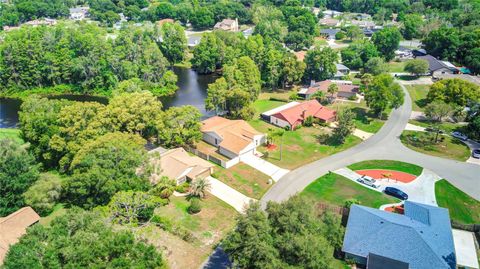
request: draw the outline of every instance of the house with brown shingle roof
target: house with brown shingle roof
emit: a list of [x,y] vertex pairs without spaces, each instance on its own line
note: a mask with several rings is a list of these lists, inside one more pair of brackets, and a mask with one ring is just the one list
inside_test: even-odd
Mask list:
[[217,116],[204,120],[202,123],[201,130],[203,134],[203,140],[208,143],[219,148],[219,153],[231,159],[233,159],[245,154],[256,154],[256,147],[264,143],[265,143],[266,138],[265,134],[259,132],[252,127],[244,120],[232,120]]
[[8,251],[10,246],[18,242],[21,236],[25,234],[28,227],[36,223],[40,220],[40,216],[30,207],[24,207],[9,215],[0,219],[0,265],[2,264],[5,257]]
[[319,120],[323,122],[331,122],[335,121],[336,116],[336,112],[323,106],[316,100],[311,100],[305,102],[299,103],[295,102],[291,105],[285,105],[283,109],[279,110],[274,109],[274,113],[270,113],[266,112],[266,114],[269,114],[268,121],[272,124],[284,128],[288,128],[292,130],[301,125],[308,117],[312,117]]
[[328,87],[333,84],[336,84],[338,87],[338,92],[331,96],[336,99],[349,99],[354,97],[358,97],[359,91],[359,85],[354,85],[351,81],[339,80],[326,80],[324,81],[312,83],[310,87],[306,88],[302,88],[298,93],[299,97],[303,98],[308,99],[317,92],[320,91],[324,92],[327,97],[330,97],[330,94],[328,92]]
[[237,32],[239,29],[238,19],[232,20],[234,19],[230,19],[226,18],[228,19],[224,19],[221,21],[216,23],[214,27],[215,30],[220,30]]
[[[210,176],[213,172],[214,164],[202,159],[199,157],[190,155],[182,148],[177,148],[168,150],[160,149],[162,150],[154,149],[148,153],[153,156],[150,160],[153,170],[150,178],[150,182],[155,185],[162,176],[165,176],[171,179],[176,180],[177,184],[181,184],[187,181],[192,181]],[[154,156],[155,153],[160,155],[158,156]]]

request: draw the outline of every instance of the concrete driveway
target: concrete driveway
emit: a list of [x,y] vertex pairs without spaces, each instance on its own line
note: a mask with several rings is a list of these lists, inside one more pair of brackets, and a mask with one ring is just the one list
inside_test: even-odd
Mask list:
[[[480,143],[470,139],[466,141],[463,141],[470,149],[472,151],[475,149],[480,149]],[[480,165],[480,159],[474,158],[471,155],[468,160],[466,162],[478,165]]]
[[244,195],[215,178],[209,176],[207,178],[211,185],[210,193],[235,208],[238,212],[243,213],[245,209],[251,202],[256,200]]
[[377,189],[358,182],[357,180],[361,175],[347,168],[342,168],[334,171],[334,172],[343,176],[365,187],[378,192],[383,192],[386,187],[394,187],[399,189],[403,191],[409,195],[409,200],[412,201],[432,205],[437,205],[435,194],[435,182],[441,179],[438,175],[427,169],[424,169],[421,175],[419,176],[413,181],[409,183],[396,182],[393,180],[385,179],[377,180],[377,182],[381,186]]
[[289,170],[281,168],[261,158],[256,156],[253,154],[245,154],[240,157],[240,161],[241,161],[259,171],[267,175],[272,178],[275,182],[277,181],[289,172],[291,172]]

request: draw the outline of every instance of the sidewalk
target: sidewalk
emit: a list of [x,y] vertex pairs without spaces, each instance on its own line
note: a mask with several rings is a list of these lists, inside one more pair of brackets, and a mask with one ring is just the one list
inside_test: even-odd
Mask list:
[[238,212],[243,213],[246,207],[251,201],[255,201],[255,199],[250,198],[244,195],[232,188],[211,176],[207,177],[211,185],[210,193],[235,208]]

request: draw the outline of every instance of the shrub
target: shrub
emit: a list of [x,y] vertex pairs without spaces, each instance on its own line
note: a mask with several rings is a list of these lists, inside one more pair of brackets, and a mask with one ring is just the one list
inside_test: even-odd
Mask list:
[[337,32],[335,35],[335,39],[340,40],[345,38],[346,36],[346,34],[344,32],[340,31],[341,32]]
[[358,199],[353,199],[353,198],[351,199],[345,200],[344,205],[344,207],[349,208],[352,206],[350,205],[356,204],[360,204],[360,201],[356,200]]
[[304,126],[309,127],[313,125],[314,122],[314,118],[311,116],[309,116],[304,120],[303,125]]
[[289,97],[289,100],[295,101],[293,100],[298,100],[298,94],[296,92],[292,93]]
[[201,207],[200,200],[198,199],[191,199],[190,202],[190,206],[188,208],[188,212],[191,214],[195,214],[200,212],[201,211]]
[[176,191],[180,193],[187,193],[189,189],[189,185],[190,186],[188,182],[185,182],[181,184],[176,186],[175,188],[175,192]]
[[171,220],[165,217],[159,215],[155,215],[151,218],[151,222],[155,224],[162,229],[166,231],[171,232],[173,231],[173,224]]

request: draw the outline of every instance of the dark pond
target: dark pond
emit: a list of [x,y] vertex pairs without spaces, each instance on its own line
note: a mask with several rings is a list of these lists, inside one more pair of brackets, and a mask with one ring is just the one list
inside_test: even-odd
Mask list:
[[[216,80],[216,75],[199,75],[194,71],[192,69],[179,67],[173,67],[174,71],[178,77],[177,85],[180,87],[174,96],[167,98],[162,98],[162,102],[165,108],[176,106],[191,105],[199,109],[204,118],[214,115],[206,111],[204,105],[204,99],[206,98],[208,85]],[[0,128],[15,128],[18,122],[18,112],[20,109],[21,101],[16,99],[0,98]],[[83,102],[92,101],[98,102],[104,104],[108,103],[108,98],[97,96],[79,95],[65,94],[49,97],[53,99],[66,99],[74,101],[79,101]]]
[[162,102],[165,108],[176,106],[191,105],[199,109],[201,113],[204,117],[208,117],[213,115],[213,113],[207,112],[205,109],[205,100],[207,93],[208,84],[213,83],[217,77],[216,75],[200,75],[191,69],[187,68],[179,67],[174,67],[173,69],[178,78],[177,84],[179,88],[175,95],[172,97],[166,98],[162,98]]

